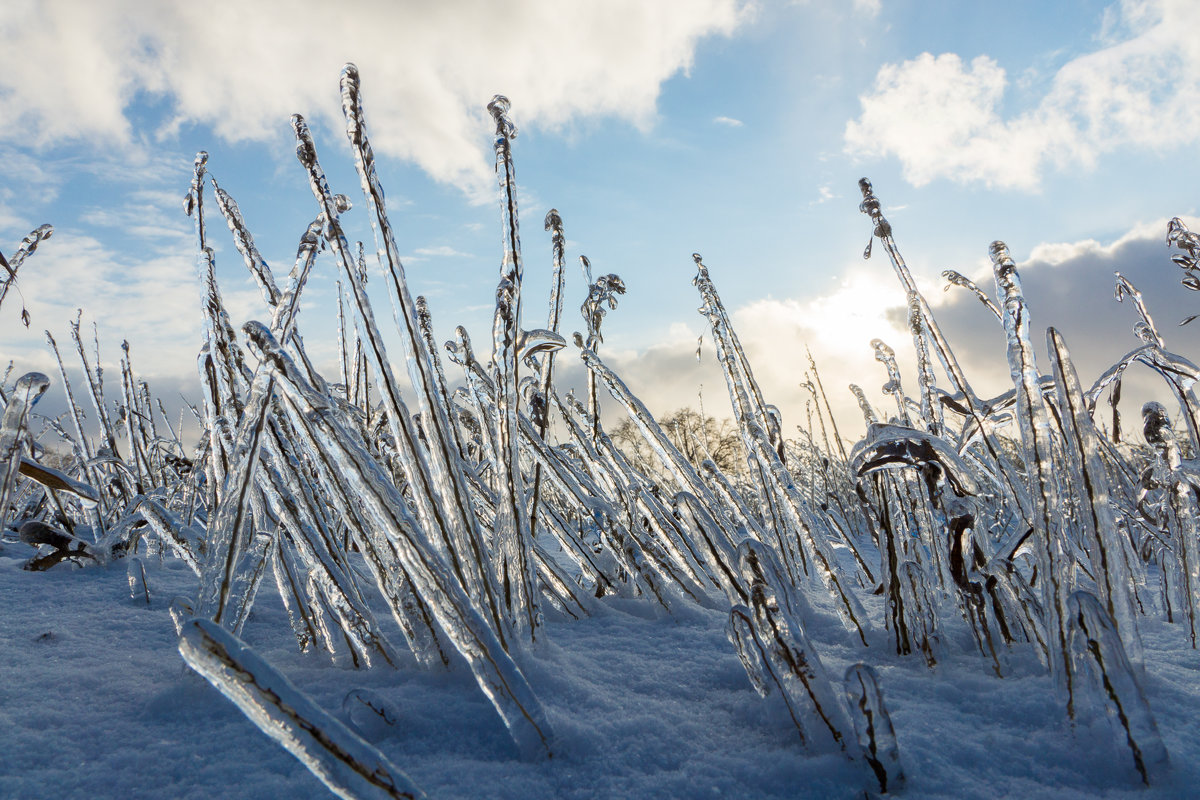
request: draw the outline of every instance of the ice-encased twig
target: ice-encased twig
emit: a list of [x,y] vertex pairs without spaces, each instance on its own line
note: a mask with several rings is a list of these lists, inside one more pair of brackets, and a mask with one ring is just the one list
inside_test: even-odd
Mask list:
[[[283,536],[276,538],[271,555],[271,566],[278,590],[299,648],[301,652],[309,652],[321,637],[320,625],[315,621],[304,590],[304,584],[299,567],[291,554]],[[329,643],[322,640],[321,647],[328,647]]]
[[[421,491],[432,493],[431,510],[442,516],[438,521],[447,540],[447,551],[456,574],[478,609],[486,616],[490,616],[503,642],[506,638],[498,607],[497,587],[492,584],[487,568],[488,556],[472,512],[444,392],[441,388],[435,357],[420,330],[419,313],[409,290],[390,221],[387,215],[384,193],[376,171],[373,151],[367,134],[358,69],[352,63],[343,68],[340,84],[347,136],[351,144],[362,189],[367,200],[378,250],[387,266],[386,276],[402,348],[424,425],[428,460],[414,465],[419,470],[427,464],[429,488]],[[376,371],[382,371],[384,365],[376,364]]]
[[188,525],[174,513],[151,497],[140,497],[137,507],[143,517],[159,537],[198,577],[202,573],[198,556],[203,554],[205,534],[202,530]]
[[49,378],[41,372],[30,372],[18,379],[10,395],[0,422],[0,530],[19,520],[9,518],[9,507],[18,477],[22,458],[27,448],[28,426],[29,417],[33,407],[51,384]]
[[[986,407],[975,394],[924,297],[920,292],[894,240],[892,226],[882,212],[882,205],[874,193],[870,181],[863,177],[858,184],[863,197],[859,210],[868,215],[875,226],[873,232],[884,245],[896,273],[908,296],[911,315],[915,310],[921,318],[920,329],[914,329],[914,335],[921,334],[932,344],[946,374],[955,388],[962,396],[968,413],[973,421],[981,427],[982,441],[991,459],[1000,465],[1000,475],[1006,483],[1015,484],[1014,471],[996,440],[984,424]],[[1029,511],[1025,505],[1021,505],[1022,514],[1028,519]],[[1022,495],[1014,489],[1014,497],[1019,503]],[[930,380],[933,373],[923,373]]]
[[[72,440],[72,446],[76,450],[86,482],[92,486],[100,486],[96,473],[91,462],[94,456],[91,438],[85,435],[82,410],[76,401],[60,352],[54,339],[49,330],[45,332],[48,343],[54,354],[59,373],[69,406],[75,436]],[[104,520],[108,509],[107,498],[101,493],[97,493],[97,506],[89,513],[95,530],[93,535],[98,539],[103,533]]]
[[[265,364],[259,367],[246,402],[229,462],[229,469],[219,496],[219,504],[209,524],[201,586],[196,607],[197,615],[223,623],[228,603],[242,601],[234,595],[234,584],[243,551],[250,540],[247,526],[252,494],[256,492],[254,480],[264,431],[268,423],[275,378],[271,369]],[[231,630],[241,632],[235,623]]]
[[215,178],[211,178],[218,209],[225,219],[234,240],[235,247],[242,256],[246,266],[258,284],[264,300],[271,308],[277,305],[281,296],[272,272],[259,251],[236,202],[229,194],[218,185]]
[[492,331],[491,373],[495,391],[495,487],[498,496],[497,515],[494,527],[494,555],[506,611],[517,633],[532,642],[538,639],[542,622],[539,609],[531,547],[532,534],[519,459],[519,433],[517,421],[519,398],[518,347],[521,330],[521,286],[523,278],[515,177],[511,145],[517,131],[507,116],[510,106],[507,98],[497,94],[487,107],[495,122],[494,144],[501,216],[504,255],[501,266]]
[[89,396],[96,411],[101,434],[110,453],[114,456],[118,456],[115,433],[112,426],[104,400],[101,370],[98,357],[94,374],[87,357],[86,350],[83,344],[80,332],[80,320],[78,316],[70,324],[71,335],[76,347],[83,369],[89,392]]
[[[551,232],[553,270],[547,329],[556,334],[559,330],[563,303],[562,292],[564,284],[565,238],[561,216],[555,208],[546,213],[544,229]],[[549,398],[553,384],[553,366],[557,351],[552,350],[543,354],[538,373],[538,386],[539,398],[542,405],[540,413],[535,415],[534,421],[540,437],[545,438],[550,419]],[[536,537],[538,521],[542,466],[538,463],[534,469],[530,506],[530,532]]]
[[750,600],[748,588],[742,580],[737,568],[736,552],[726,533],[709,512],[704,503],[690,492],[679,492],[674,499],[674,508],[700,558],[707,575],[725,594],[731,605],[744,604]]
[[[693,259],[697,267],[697,274],[693,280],[704,301],[704,305],[700,310],[713,327],[714,341],[720,340],[727,356],[720,357],[730,388],[735,410],[740,415],[747,414],[769,435],[772,446],[778,450],[782,447],[782,431],[777,418],[769,413],[760,388],[754,377],[747,358],[718,293],[699,254],[694,252]],[[734,385],[738,386],[744,394],[734,397]]]
[[235,636],[209,620],[194,619],[184,625],[179,644],[180,652],[186,662],[243,712],[260,730],[286,749],[338,796],[344,798],[424,798],[424,793],[380,752],[315,703]]
[[807,558],[815,565],[817,573],[824,587],[834,599],[838,614],[846,628],[857,633],[862,643],[866,645],[866,614],[854,592],[846,584],[845,577],[824,534],[823,521],[814,515],[797,488],[794,481],[775,451],[769,445],[766,434],[762,429],[743,419],[742,428],[746,443],[752,454],[760,463],[790,527],[798,536]]
[[[632,393],[626,384],[589,349],[582,347],[580,355],[588,369],[596,374],[614,398],[621,402],[638,430],[650,445],[663,465],[676,480],[681,489],[695,495],[708,508],[718,508],[719,504],[715,496],[694,467],[682,454],[662,429],[641,400]],[[722,525],[717,527],[724,532],[728,533]]]
[[[498,711],[525,757],[549,756],[553,736],[544,712],[521,671],[504,649],[496,635],[472,604],[449,568],[428,541],[397,490],[354,433],[342,425],[324,397],[314,392],[263,326],[248,324],[244,330],[264,361],[270,362],[289,401],[288,412],[295,422],[306,421],[317,438],[311,452],[317,469],[328,483],[345,485],[345,495],[332,497],[343,509],[352,502],[373,523],[351,531],[364,550],[394,554],[392,559],[404,568],[437,624],[465,658],[483,691]],[[367,559],[381,587],[393,578],[382,572],[387,562]]]
[[1096,702],[1105,708],[1105,712],[1116,717],[1143,782],[1148,785],[1166,770],[1168,763],[1168,755],[1162,741],[1153,715],[1122,645],[1120,636],[1111,618],[1097,599],[1090,592],[1080,591],[1072,594],[1068,602],[1072,662],[1076,668],[1090,673],[1093,680],[1092,691]]
[[283,451],[282,443],[275,439],[273,463],[262,465],[259,480],[265,501],[285,526],[284,538],[291,542],[311,575],[317,582],[338,624],[355,654],[356,660],[365,666],[371,666],[371,652],[378,652],[390,664],[395,665],[398,661],[392,647],[379,630],[372,613],[363,600],[354,580],[354,574],[340,555],[341,550],[316,510],[320,506],[307,484],[296,475],[295,466]]
[[1136,614],[1130,593],[1133,588],[1132,577],[1110,499],[1109,474],[1100,455],[1099,434],[1085,403],[1080,382],[1063,338],[1053,327],[1047,331],[1048,350],[1054,374],[1072,487],[1077,496],[1077,522],[1082,530],[1093,562],[1093,572],[1101,600],[1116,624],[1126,651],[1135,664],[1142,663],[1142,648],[1136,625]]
[[1200,482],[1196,476],[1190,475],[1183,465],[1179,446],[1164,406],[1156,402],[1148,402],[1143,406],[1144,434],[1147,442],[1156,449],[1160,466],[1165,470],[1166,505],[1166,522],[1170,537],[1170,548],[1181,571],[1179,586],[1188,623],[1192,647],[1197,648],[1200,634],[1200,502],[1197,498],[1197,486]]
[[[7,292],[16,282],[17,272],[25,259],[35,251],[41,242],[50,238],[53,233],[53,227],[48,224],[43,224],[32,231],[24,238],[10,257],[6,258],[0,253],[0,264],[7,273],[3,283],[0,287],[0,304],[2,304]],[[23,317],[27,328],[28,326],[28,317],[23,310]]]
[[764,584],[757,582],[751,588],[751,609],[735,606],[734,611],[753,620],[753,634],[759,651],[743,658],[743,664],[756,666],[756,656],[765,672],[758,678],[748,669],[752,682],[768,679],[778,687],[802,740],[809,745],[828,742],[845,751],[847,745],[848,722],[841,701],[825,673],[819,655],[808,640],[801,625],[781,609],[772,590]]
[[1050,672],[1071,703],[1071,677],[1066,642],[1066,601],[1071,587],[1067,522],[1061,504],[1061,490],[1055,464],[1052,434],[1030,337],[1028,312],[1016,267],[1004,243],[996,240],[990,247],[998,296],[1002,299],[1010,374],[1016,390],[1016,413],[1033,506],[1032,523],[1039,568],[1039,581],[1048,637]]
[[870,666],[860,663],[848,667],[844,679],[844,688],[861,751],[874,773],[883,794],[900,789],[905,784],[905,777],[900,762],[894,727],[884,702],[874,670]]
[[948,291],[951,285],[959,286],[968,290],[989,310],[998,322],[1002,322],[1002,312],[973,281],[955,270],[944,270],[941,274],[948,282],[943,291]]

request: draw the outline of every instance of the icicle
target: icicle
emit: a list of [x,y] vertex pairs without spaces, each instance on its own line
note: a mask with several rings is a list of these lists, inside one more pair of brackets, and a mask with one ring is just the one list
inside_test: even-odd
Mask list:
[[207,620],[195,619],[185,625],[179,643],[179,650],[185,661],[239,708],[262,731],[294,755],[332,791],[342,797],[369,798],[421,798],[425,796],[403,772],[389,762],[385,756],[316,704],[234,635]]

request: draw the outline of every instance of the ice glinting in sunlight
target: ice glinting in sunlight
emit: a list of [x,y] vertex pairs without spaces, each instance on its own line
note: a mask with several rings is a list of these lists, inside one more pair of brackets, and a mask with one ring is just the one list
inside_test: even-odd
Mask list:
[[[869,180],[861,180],[862,207],[900,285],[917,370],[907,377],[892,346],[868,342],[887,377],[880,394],[849,386],[866,424],[857,442],[844,440],[812,353],[796,379],[809,400],[794,436],[758,381],[707,263],[693,255],[702,316],[733,410],[724,457],[702,408],[698,429],[680,414],[664,425],[599,351],[602,323],[627,286],[615,273],[595,277],[583,255],[582,328],[573,338],[588,381],[579,400],[556,380],[568,252],[561,214],[546,213],[551,290],[545,329],[522,320],[524,268],[535,261],[520,242],[511,103],[499,94],[490,102],[502,241],[489,353],[477,352],[461,325],[440,353],[430,301],[411,294],[368,133],[360,74],[347,64],[338,87],[350,146],[404,365],[389,356],[367,284],[368,247],[350,237],[353,204],[331,187],[304,117],[292,117],[297,158],[315,201],[286,280],[276,279],[232,193],[212,179],[207,152],[197,154],[184,210],[193,218],[201,318],[199,443],[190,454],[136,368],[134,348],[122,345],[116,388],[105,386],[99,342],[85,347],[79,318],[69,324],[88,399],[76,398],[55,339],[46,333],[68,401],[63,419],[44,419],[32,408],[51,380],[34,372],[1,389],[0,512],[5,532],[40,550],[25,566],[38,570],[124,561],[131,594],[142,605],[158,602],[146,580],[150,556],[177,558],[196,575],[195,593],[170,603],[184,659],[341,796],[420,796],[402,772],[240,642],[264,581],[280,595],[298,651],[347,668],[469,670],[525,759],[565,758],[533,682],[554,626],[596,614],[613,596],[651,608],[653,614],[719,613],[752,690],[790,717],[802,746],[866,763],[861,788],[892,793],[906,781],[880,679],[868,664],[907,660],[930,679],[969,664],[999,679],[1046,668],[1065,717],[1081,728],[1103,715],[1143,781],[1158,781],[1169,762],[1142,684],[1142,631],[1150,619],[1165,618],[1196,648],[1200,613],[1200,480],[1193,459],[1200,447],[1199,367],[1170,350],[1135,285],[1118,273],[1117,298],[1132,301],[1137,345],[1089,385],[1082,382],[1061,332],[1048,331],[1049,371],[1038,371],[1030,309],[1008,247],[992,244],[996,299],[955,271],[943,276],[979,299],[981,323],[1003,326],[1012,390],[991,398],[978,395],[899,251],[896,234]],[[301,332],[301,298],[311,276],[330,262],[337,275],[337,379],[327,378],[309,356]],[[220,292],[205,195],[208,184],[240,259],[261,291],[262,315],[236,329]],[[1163,378],[1173,409],[1151,402],[1143,406],[1143,448],[1122,439],[1118,409],[1125,370],[1138,362]],[[345,694],[343,711],[360,731],[394,725],[386,691]],[[1200,289],[1200,240],[1175,219],[1166,236],[1189,289]],[[7,262],[6,292],[22,262],[50,232],[36,230]],[[66,464],[49,464],[40,441],[53,435],[70,443]],[[610,429],[600,414],[603,391],[626,422]],[[1107,392],[1113,426],[1096,423],[1096,407]],[[836,682],[824,664],[857,662]]]

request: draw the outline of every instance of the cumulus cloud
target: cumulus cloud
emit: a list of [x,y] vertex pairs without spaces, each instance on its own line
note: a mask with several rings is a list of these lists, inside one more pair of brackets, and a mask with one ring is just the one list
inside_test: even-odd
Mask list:
[[[1108,245],[1094,240],[1038,245],[1018,266],[1033,325],[1034,341],[1044,365],[1046,327],[1058,328],[1067,343],[1084,382],[1089,384],[1124,354],[1143,344],[1132,332],[1139,318],[1131,302],[1115,300],[1115,272],[1119,272],[1140,290],[1168,349],[1194,359],[1200,351],[1200,330],[1192,324],[1181,328],[1176,323],[1200,310],[1200,295],[1186,290],[1178,284],[1182,273],[1169,259],[1172,253],[1165,243],[1166,219],[1138,226]],[[993,392],[1011,388],[1004,356],[1006,344],[1002,329],[966,291],[955,290],[943,296],[945,303],[934,312],[962,358],[974,366],[985,388]],[[976,274],[976,282],[994,298],[994,285],[989,268]],[[1130,373],[1143,376],[1139,385],[1148,390],[1154,382],[1141,368]],[[1129,412],[1137,411],[1131,402]]]
[[927,52],[910,61],[881,67],[871,93],[861,96],[862,114],[845,129],[846,150],[860,156],[890,155],[900,159],[906,179],[918,186],[939,178],[1027,190],[1036,189],[1047,165],[1090,164],[1103,154],[1123,146],[1170,149],[1200,138],[1200,45],[1193,33],[1200,24],[1200,5],[1190,0],[1129,0],[1121,5],[1119,22],[1107,26],[1098,49],[1069,61],[1056,72],[1045,95],[1030,109],[1007,117],[1002,113],[1009,77],[995,59],[982,54],[968,63],[952,52],[935,56]]
[[[413,160],[438,179],[472,188],[488,185],[484,105],[498,91],[512,97],[516,122],[557,128],[590,115],[616,116],[643,126],[652,121],[661,82],[691,66],[697,42],[705,36],[730,34],[746,15],[740,0],[557,2],[547,0],[374,3],[361,0],[332,7],[317,0],[287,0],[142,3],[132,0],[88,4],[61,0],[11,0],[0,7],[0,140],[45,144],[73,140],[126,144],[172,133],[185,123],[208,123],[229,140],[265,139],[285,133],[288,116],[296,111],[339,127],[336,79],[343,62],[355,61],[361,69],[375,147],[385,154]],[[138,120],[147,103],[166,111],[170,121],[155,131],[141,130]]]

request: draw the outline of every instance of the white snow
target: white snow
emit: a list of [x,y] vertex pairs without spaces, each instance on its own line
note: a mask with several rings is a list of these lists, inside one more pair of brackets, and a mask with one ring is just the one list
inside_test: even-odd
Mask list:
[[[521,661],[558,734],[552,760],[523,762],[506,730],[463,663],[448,672],[424,672],[413,663],[358,672],[298,653],[274,586],[266,582],[244,631],[245,641],[327,711],[349,723],[342,701],[351,690],[368,688],[398,710],[398,725],[374,725],[361,733],[432,798],[565,798],[626,797],[687,798],[862,798],[873,782],[863,762],[805,752],[778,698],[758,698],[724,633],[726,614],[690,607],[675,616],[660,616],[646,600],[604,599],[600,613],[583,621],[548,620],[547,642]],[[321,783],[181,661],[168,607],[175,594],[195,595],[197,578],[179,559],[144,556],[153,603],[131,601],[124,563],[78,569],[63,565],[39,574],[20,569],[31,548],[4,543],[0,555],[0,798],[308,798],[328,795]],[[947,658],[931,672],[920,657],[896,657],[881,636],[864,652],[836,629],[809,632],[828,670],[837,677],[854,661],[867,660],[876,670],[895,728],[907,784],[899,796],[914,798],[1169,798],[1194,796],[1200,781],[1200,655],[1189,647],[1184,627],[1142,619],[1146,658],[1145,690],[1173,764],[1164,782],[1141,788],[1127,749],[1105,731],[1071,730],[1042,666],[1015,654],[1010,677],[996,678],[966,640],[946,643]]]

